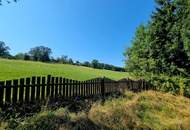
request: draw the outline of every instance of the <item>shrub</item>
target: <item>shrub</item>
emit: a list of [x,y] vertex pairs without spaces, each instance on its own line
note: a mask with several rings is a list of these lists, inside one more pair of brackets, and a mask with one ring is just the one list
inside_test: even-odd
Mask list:
[[190,97],[190,79],[188,78],[181,77],[179,76],[175,76],[171,77],[166,75],[159,75],[147,74],[143,76],[141,74],[141,78],[142,77],[158,90],[163,92],[167,92],[175,95],[184,95],[182,96]]

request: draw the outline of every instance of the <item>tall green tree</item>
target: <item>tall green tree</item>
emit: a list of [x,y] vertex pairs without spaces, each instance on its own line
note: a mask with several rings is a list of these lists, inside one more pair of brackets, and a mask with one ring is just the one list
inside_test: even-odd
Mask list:
[[91,64],[93,68],[98,68],[99,62],[99,61],[95,59],[91,61]]
[[151,71],[153,69],[150,64],[155,64],[153,59],[149,56],[150,49],[149,40],[149,31],[148,27],[144,25],[140,25],[137,29],[134,39],[132,41],[132,46],[131,48],[127,48],[126,52],[124,54],[126,57],[126,67],[127,71],[138,71],[136,72],[145,71]]
[[74,65],[72,64],[74,64],[74,60],[73,62],[72,58],[69,58],[68,60],[68,64]]
[[178,2],[178,3],[183,6],[183,8],[179,13],[182,17],[181,23],[182,27],[181,34],[182,32],[182,37],[184,41],[184,47],[189,57],[190,57],[190,1],[183,0]]
[[9,50],[11,49],[7,46],[6,46],[5,42],[1,41],[0,42],[0,57],[9,57],[10,55]]
[[189,22],[190,18],[190,8],[188,0],[156,0],[157,6],[156,11],[152,15],[151,19],[146,27],[141,25],[137,30],[136,34],[132,42],[133,46],[125,51],[127,69],[130,71],[150,71],[156,73],[180,74],[182,71],[190,73],[190,50],[190,40],[189,34],[190,30],[190,26]]
[[[157,64],[156,64],[158,73],[159,72],[166,72],[170,71],[172,66],[174,66],[177,68],[187,68],[188,60],[187,54],[185,51],[184,46],[184,42],[182,38],[181,31],[183,23],[181,23],[184,14],[181,14],[181,10],[183,10],[185,5],[173,0],[157,0],[158,6],[158,7],[155,13],[153,14],[151,23],[150,34],[150,49],[151,47],[150,53],[150,57],[152,57],[157,60]],[[175,72],[178,70],[172,70]]]
[[50,61],[50,56],[52,52],[52,50],[50,48],[42,46],[36,46],[38,47],[31,48],[29,52],[29,53],[35,62],[36,61],[40,61],[45,62]]

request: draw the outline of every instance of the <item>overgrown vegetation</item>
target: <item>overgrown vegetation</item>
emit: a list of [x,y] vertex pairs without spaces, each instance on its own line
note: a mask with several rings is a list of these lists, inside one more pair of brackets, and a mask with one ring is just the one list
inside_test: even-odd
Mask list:
[[180,96],[174,96],[170,94],[166,94],[158,92],[149,91],[136,94],[131,92],[127,92],[122,96],[116,99],[112,97],[103,104],[98,102],[93,105],[89,112],[83,112],[75,113],[69,112],[67,108],[60,108],[54,111],[50,110],[45,110],[37,114],[32,117],[21,119],[13,119],[3,123],[1,125],[2,128],[21,130],[39,130],[44,129],[48,130],[51,129],[59,130],[57,129],[70,130],[110,130],[114,130],[141,129],[146,129],[154,130],[152,129],[161,130],[165,129],[180,130],[186,130],[190,128],[190,99]]
[[172,77],[164,75],[153,75],[149,77],[148,78],[148,74],[146,77],[147,81],[148,81],[158,90],[163,92],[172,93],[170,94],[185,96],[190,98],[190,79],[188,78],[186,78],[178,76],[172,76]]
[[155,10],[152,14],[151,18],[147,25],[140,25],[137,29],[135,36],[132,42],[132,47],[127,49],[124,54],[126,57],[126,68],[128,72],[132,72],[134,77],[143,78],[150,82],[154,86],[159,90],[170,93],[178,95],[182,95],[190,97],[190,78],[188,78],[190,75],[190,13],[190,0],[155,0],[157,5]]
[[139,79],[144,79],[152,86],[157,90],[162,92],[166,92],[175,95],[179,95],[183,96],[188,97],[190,98],[190,79],[189,77],[175,76],[169,76],[165,74],[161,74],[147,73],[129,73],[131,78],[134,80]]
[[119,130],[136,129],[150,129],[161,130],[165,129],[180,130],[186,130],[190,128],[190,109],[189,104],[190,106],[190,100],[186,98],[178,96],[174,96],[169,94],[165,94],[158,92],[148,91],[150,92],[145,92],[137,94],[136,94],[129,92],[125,93],[126,97],[118,99],[114,99],[107,101],[104,105],[96,104],[93,106],[89,113],[89,118],[94,122],[99,125],[102,125],[107,127],[111,129]]
[[164,73],[171,76],[175,75],[179,75],[185,77],[190,75],[190,22],[189,24],[190,18],[190,4],[189,0],[156,0],[157,5],[156,10],[152,14],[152,16],[148,24],[139,26],[136,32],[136,34],[132,42],[132,47],[127,49],[125,53],[126,59],[126,67],[128,71],[145,73],[146,72],[150,72],[156,74],[162,74]]

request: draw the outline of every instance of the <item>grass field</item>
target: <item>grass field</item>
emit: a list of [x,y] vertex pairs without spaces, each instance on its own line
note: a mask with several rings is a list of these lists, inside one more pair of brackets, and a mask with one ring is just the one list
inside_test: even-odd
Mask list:
[[16,60],[0,59],[0,81],[4,80],[8,80],[22,78],[34,76],[46,76],[49,74],[51,74],[53,76],[62,76],[66,78],[69,78],[77,80],[85,80],[93,78],[105,76],[109,78],[117,80],[129,76],[129,74],[125,72],[117,72],[106,70],[102,70],[90,68],[86,67],[78,66],[63,64],[53,64],[37,62],[28,61]]

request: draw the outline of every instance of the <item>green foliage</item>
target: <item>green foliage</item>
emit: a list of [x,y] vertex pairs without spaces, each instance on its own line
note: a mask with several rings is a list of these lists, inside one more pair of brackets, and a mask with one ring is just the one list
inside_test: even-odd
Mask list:
[[132,42],[132,47],[126,50],[125,54],[126,58],[126,68],[128,71],[139,72],[151,72],[159,74],[164,73],[171,75],[177,75],[182,74],[180,75],[186,76],[190,74],[190,23],[189,25],[190,17],[190,5],[187,0],[156,0],[157,6],[156,11],[152,15],[151,19],[147,25],[140,25],[137,30],[134,38]]
[[68,63],[72,65],[73,64],[75,63],[73,61],[72,58],[69,58]]
[[99,61],[97,60],[92,60],[91,64],[93,68],[98,68],[98,65]]
[[8,3],[8,4],[12,2],[17,2],[19,0],[0,0],[0,5],[5,4],[3,3]]
[[179,76],[175,76],[171,77],[163,74],[161,75],[150,74],[146,73],[147,74],[142,77],[145,78],[150,84],[154,86],[157,90],[170,93],[176,95],[180,95],[188,97],[190,97],[190,79],[188,78],[184,78]]
[[56,60],[52,59],[51,61],[58,63],[68,64],[80,66],[84,66],[93,68],[98,69],[103,69],[116,71],[125,72],[125,69],[122,67],[118,67],[113,65],[102,63],[101,63],[97,60],[95,59],[90,62],[87,61],[83,62],[78,61],[78,60],[74,62],[72,59],[73,58],[68,58],[68,56],[60,56],[62,57],[58,57]]
[[34,61],[40,61],[45,62],[50,61],[50,55],[52,52],[50,48],[42,46],[36,46],[38,47],[31,48],[29,52],[29,53]]
[[15,55],[14,58],[14,59],[21,60],[30,60],[30,55],[26,53],[19,53]]
[[4,42],[0,41],[0,57],[7,57],[5,58],[9,57],[10,57],[9,51],[11,49],[7,46],[6,45]]

